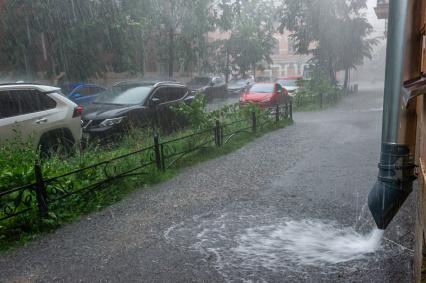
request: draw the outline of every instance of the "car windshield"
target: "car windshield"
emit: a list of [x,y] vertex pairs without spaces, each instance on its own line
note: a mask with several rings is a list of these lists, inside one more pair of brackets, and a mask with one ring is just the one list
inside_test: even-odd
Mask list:
[[279,80],[276,82],[285,87],[297,87],[298,85],[298,80],[292,79],[282,79],[284,80]]
[[151,91],[152,87],[148,86],[141,86],[127,89],[122,87],[114,87],[106,91],[101,93],[94,102],[96,104],[103,104],[126,105],[135,105],[143,103],[146,99]]
[[248,83],[244,80],[231,80],[230,82],[229,80],[229,85],[238,85],[242,86],[247,84]]
[[205,77],[195,77],[197,78],[193,78],[189,83],[189,84],[200,85],[205,85],[209,84],[211,80],[209,79],[211,78]]
[[255,84],[250,88],[250,92],[267,93],[269,93],[274,91],[274,84]]

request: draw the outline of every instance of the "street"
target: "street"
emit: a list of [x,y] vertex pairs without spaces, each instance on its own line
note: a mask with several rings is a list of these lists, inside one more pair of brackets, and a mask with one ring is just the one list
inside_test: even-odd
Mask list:
[[170,181],[145,189],[135,191],[122,201],[100,212],[91,214],[48,235],[44,235],[27,245],[8,252],[0,257],[0,282],[265,282],[412,282],[412,269],[415,211],[415,193],[411,195],[385,234],[381,247],[377,252],[336,264],[312,261],[310,255],[286,254],[281,249],[280,238],[271,232],[289,233],[288,223],[296,223],[299,228],[293,237],[301,237],[305,228],[316,225],[320,227],[352,227],[364,232],[371,230],[372,224],[366,204],[367,195],[376,179],[380,145],[382,90],[373,86],[360,88],[360,93],[347,97],[336,107],[320,112],[294,113],[294,125],[265,135],[235,152],[188,168]]

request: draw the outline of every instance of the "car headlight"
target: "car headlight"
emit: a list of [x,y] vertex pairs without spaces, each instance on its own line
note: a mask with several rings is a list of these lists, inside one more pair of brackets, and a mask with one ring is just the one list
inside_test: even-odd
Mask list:
[[106,119],[99,124],[99,127],[109,127],[115,125],[120,124],[125,117],[117,117],[119,118],[107,119]]

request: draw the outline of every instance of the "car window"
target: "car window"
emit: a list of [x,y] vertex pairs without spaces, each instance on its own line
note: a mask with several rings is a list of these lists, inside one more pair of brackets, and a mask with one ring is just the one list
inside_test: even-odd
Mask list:
[[169,98],[169,93],[168,95],[169,89],[167,88],[160,88],[154,93],[153,98],[159,99],[159,103],[169,102],[167,101],[169,101],[168,96]]
[[136,87],[122,90],[122,87],[115,87],[102,93],[95,99],[94,104],[103,104],[126,105],[135,105],[143,103],[149,95],[153,87],[145,86],[140,87]]
[[170,87],[168,88],[161,88],[157,90],[153,97],[156,98],[160,99],[160,103],[165,103],[179,100],[183,98],[187,93],[187,89],[179,87]]
[[171,88],[169,92],[169,101],[174,101],[178,100],[183,99],[183,98],[187,93],[187,89],[183,88]]
[[287,79],[289,80],[278,80],[277,82],[282,85],[284,86],[293,87],[297,87],[298,80],[297,82],[297,80],[293,80]]
[[220,84],[224,82],[222,78],[218,77],[217,77],[213,79],[213,83],[216,84]]
[[82,96],[88,96],[93,95],[100,92],[97,87],[83,86],[75,91],[75,92],[80,94]]
[[273,92],[274,90],[275,85],[273,84],[268,84],[264,83],[266,84],[254,84],[250,89],[251,92],[268,93]]
[[5,118],[10,117],[43,111],[55,108],[56,106],[56,102],[46,94],[40,92],[35,90],[12,90],[8,91],[0,91],[0,105],[2,105],[0,112],[0,118]]

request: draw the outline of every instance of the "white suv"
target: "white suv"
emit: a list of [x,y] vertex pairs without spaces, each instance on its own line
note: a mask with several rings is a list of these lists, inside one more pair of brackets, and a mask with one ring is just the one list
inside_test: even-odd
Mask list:
[[2,84],[0,87],[0,144],[8,140],[13,141],[17,136],[25,140],[31,139],[37,149],[41,149],[44,152],[66,146],[66,148],[79,143],[82,137],[81,118],[82,108],[78,106],[70,100],[62,95],[60,89],[55,87],[32,84]]

